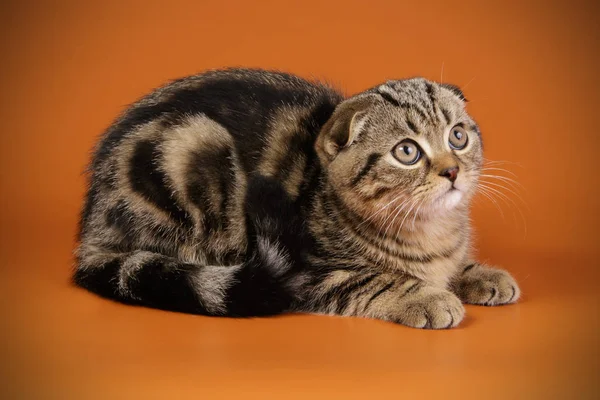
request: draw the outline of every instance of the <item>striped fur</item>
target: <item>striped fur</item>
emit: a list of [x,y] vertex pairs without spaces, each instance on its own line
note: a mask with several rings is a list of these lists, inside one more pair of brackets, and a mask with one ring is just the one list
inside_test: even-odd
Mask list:
[[[96,147],[90,167],[90,186],[82,212],[75,282],[97,294],[123,302],[175,311],[217,316],[257,316],[296,311],[377,318],[423,328],[444,328],[456,326],[465,315],[461,302],[492,305],[517,301],[520,290],[508,273],[470,262],[469,202],[475,192],[483,158],[478,126],[465,111],[465,99],[458,88],[418,78],[388,82],[346,99],[332,88],[283,73],[241,68],[208,72],[172,82],[133,104],[107,131]],[[423,157],[412,165],[402,164],[396,149],[408,139],[418,147]],[[448,147],[448,136],[457,125],[468,134],[467,147],[458,151]],[[458,176],[451,182],[439,173],[447,168],[459,168]]]

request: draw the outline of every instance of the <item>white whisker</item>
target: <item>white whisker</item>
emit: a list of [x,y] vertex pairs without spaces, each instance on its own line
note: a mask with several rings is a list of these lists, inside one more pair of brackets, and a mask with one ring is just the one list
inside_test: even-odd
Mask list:
[[482,177],[488,178],[497,179],[511,185],[516,190],[521,190],[526,191],[525,187],[522,184],[515,180],[507,177],[496,175],[484,174],[479,175]]
[[484,159],[484,166],[487,165],[497,165],[506,164],[515,165],[519,167],[523,168],[522,164],[518,163],[518,162],[502,160],[490,160]]
[[468,87],[470,83],[474,81],[473,80],[475,79],[475,75],[470,81],[461,88],[462,90],[466,89],[467,85]]
[[419,205],[414,214],[413,220],[412,223],[412,229],[414,230],[415,228],[416,218],[419,212],[425,201],[425,199],[422,199]]
[[478,190],[480,194],[481,194],[492,202],[495,207],[497,208],[501,215],[503,220],[505,221],[505,217],[504,213],[495,198],[494,198],[492,193],[488,192],[485,188],[479,186]]
[[387,208],[393,203],[397,201],[402,199],[402,197],[400,196],[398,196],[379,209],[379,210],[374,213],[369,217],[359,224],[358,227],[362,226],[364,224],[372,219]]
[[517,199],[521,201],[528,211],[530,211],[530,210],[527,204],[520,194],[518,193],[514,190],[499,183],[482,180],[481,179],[480,184],[484,184],[491,185],[497,188],[501,188],[504,189],[508,191],[517,197]]
[[444,61],[442,61],[441,69],[440,80],[440,84],[444,83],[443,82],[443,78],[444,66]]
[[[383,234],[382,238],[383,238],[387,237],[387,233],[390,228],[391,227],[392,227],[396,219],[401,212],[405,209],[408,204],[410,200],[411,199],[406,199],[406,201],[401,204],[395,211],[394,216],[391,221],[387,226]],[[379,233],[380,231],[378,229],[378,233],[377,237],[379,237]],[[382,226],[385,225],[385,220],[382,225]],[[386,221],[388,220],[386,217]]]
[[[480,188],[483,187],[487,190],[497,194],[498,198],[504,201],[509,207],[511,204],[515,207],[519,214],[523,222],[524,230],[524,234],[527,235],[527,228],[526,219],[523,213],[520,208],[514,200],[498,189],[488,186],[483,183],[480,183]],[[516,222],[516,217],[513,211],[513,215],[515,218],[515,224]]]
[[514,172],[507,170],[503,168],[493,167],[484,167],[480,170],[483,172],[488,171],[502,171],[512,175],[512,176],[517,177],[517,176]]
[[409,210],[408,210],[403,219],[401,223],[400,222],[400,226],[397,231],[398,233],[402,231],[402,228],[404,223],[406,219],[417,203],[418,202],[418,198],[417,201],[413,202],[413,204]]

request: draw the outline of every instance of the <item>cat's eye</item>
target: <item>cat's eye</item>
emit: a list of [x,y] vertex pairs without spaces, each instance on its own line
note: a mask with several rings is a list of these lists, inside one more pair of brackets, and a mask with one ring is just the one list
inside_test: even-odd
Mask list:
[[410,140],[404,140],[395,146],[393,150],[394,157],[403,164],[408,165],[412,165],[416,163],[421,157],[422,153],[418,145],[414,141]]
[[451,148],[456,150],[460,150],[465,148],[468,142],[468,135],[466,131],[460,126],[456,126],[452,128],[449,137],[449,144]]

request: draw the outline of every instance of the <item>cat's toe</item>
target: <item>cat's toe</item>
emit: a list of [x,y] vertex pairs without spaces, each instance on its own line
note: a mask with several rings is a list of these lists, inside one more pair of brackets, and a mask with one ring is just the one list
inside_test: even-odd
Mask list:
[[486,269],[477,274],[464,278],[459,284],[457,292],[459,296],[465,303],[492,306],[513,303],[519,299],[520,295],[520,290],[518,285],[512,276],[504,270]]
[[461,322],[464,317],[465,311],[461,301],[452,293],[440,290],[429,293],[426,293],[407,304],[401,311],[398,320],[401,324],[417,328],[432,329],[445,329],[455,327]]
[[501,272],[505,272],[498,279],[497,283],[498,289],[498,295],[496,301],[494,305],[514,303],[520,298],[520,290],[514,278],[504,271]]

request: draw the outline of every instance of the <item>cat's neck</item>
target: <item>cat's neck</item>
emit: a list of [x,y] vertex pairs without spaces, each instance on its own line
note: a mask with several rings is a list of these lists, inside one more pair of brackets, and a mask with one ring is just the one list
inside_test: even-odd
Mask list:
[[343,249],[349,258],[370,261],[380,267],[391,270],[408,269],[407,264],[420,264],[421,267],[435,259],[449,257],[453,263],[464,256],[469,249],[470,231],[467,206],[457,208],[448,213],[430,218],[415,218],[407,216],[403,223],[399,221],[389,225],[383,225],[363,216],[346,204],[330,190],[325,190],[317,197],[313,210],[311,229],[320,242],[338,250]]

